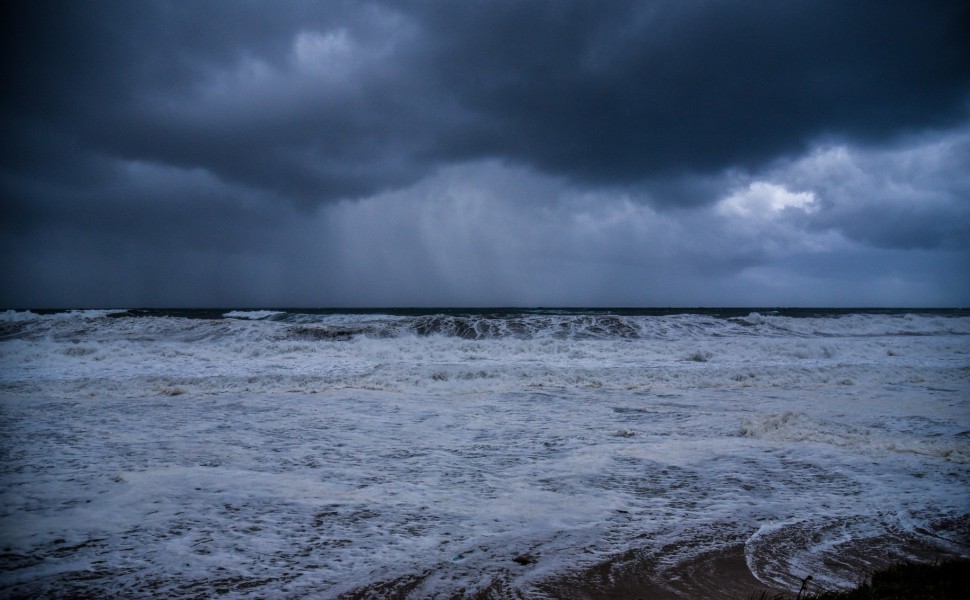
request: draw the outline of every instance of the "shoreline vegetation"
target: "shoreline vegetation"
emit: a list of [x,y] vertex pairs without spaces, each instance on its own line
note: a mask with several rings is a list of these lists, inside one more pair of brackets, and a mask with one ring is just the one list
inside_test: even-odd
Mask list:
[[771,592],[763,592],[748,597],[749,600],[954,600],[965,598],[970,589],[970,559],[956,559],[934,563],[898,563],[874,573],[854,589],[843,591],[824,591],[812,592],[808,591],[812,586],[810,577],[803,582],[802,590],[796,595]]

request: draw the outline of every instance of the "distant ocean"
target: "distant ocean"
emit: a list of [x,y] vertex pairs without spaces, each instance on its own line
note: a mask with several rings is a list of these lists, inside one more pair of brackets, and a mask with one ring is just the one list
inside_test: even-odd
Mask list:
[[797,592],[806,576],[827,589],[852,586],[870,570],[897,560],[970,555],[970,310],[750,309],[568,309],[258,310],[157,310],[6,311],[0,320],[0,597],[198,598],[475,597],[555,597],[558,583],[637,559],[659,586],[682,592],[683,566],[712,553],[734,551],[761,584]]

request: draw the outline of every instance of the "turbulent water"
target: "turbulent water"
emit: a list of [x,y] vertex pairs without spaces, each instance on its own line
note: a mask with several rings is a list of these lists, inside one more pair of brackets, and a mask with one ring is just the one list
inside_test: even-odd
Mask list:
[[806,575],[831,588],[853,585],[865,566],[927,552],[970,555],[970,313],[963,311],[243,311],[0,312],[0,597],[334,597],[372,593],[448,598],[483,590],[499,596],[543,597],[553,580],[632,553],[651,558],[660,574],[702,553],[742,545],[747,567],[765,585],[796,590]]

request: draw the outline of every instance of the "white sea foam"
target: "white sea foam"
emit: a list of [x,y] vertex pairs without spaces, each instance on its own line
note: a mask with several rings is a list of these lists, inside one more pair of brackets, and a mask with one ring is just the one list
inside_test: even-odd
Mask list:
[[250,310],[248,311],[237,310],[226,312],[223,316],[227,318],[248,319],[258,320],[287,314],[283,311],[263,310]]
[[961,464],[970,461],[970,443],[956,432],[946,435],[933,436],[926,431],[925,425],[917,432],[892,431],[868,426],[851,426],[832,421],[815,419],[800,413],[787,412],[769,414],[743,420],[740,429],[741,434],[750,437],[785,443],[827,444],[847,448],[881,457],[894,452],[926,455],[938,457]]
[[73,310],[52,312],[44,314],[40,314],[27,310],[6,310],[0,314],[0,322],[11,323],[18,322],[41,321],[59,321],[83,319],[95,319],[111,315],[121,314],[127,312],[125,309],[89,309],[87,310]]
[[[793,587],[808,573],[837,586],[855,583],[856,573],[826,568],[853,544],[879,538],[900,555],[915,541],[965,555],[969,545],[946,524],[969,518],[970,330],[967,317],[939,315],[740,316],[549,313],[498,315],[263,314],[256,318],[193,318],[165,313],[112,317],[102,314],[7,317],[0,348],[0,448],[3,452],[0,539],[4,551],[0,583],[14,595],[82,593],[125,596],[334,597],[359,586],[422,574],[413,597],[445,596],[500,581],[527,594],[541,578],[636,548],[654,552],[691,539],[706,539],[664,559],[744,538],[751,570],[765,581]],[[522,566],[512,559],[527,554],[536,562]]]
[[22,322],[38,318],[38,315],[30,311],[25,310],[21,311],[13,310],[7,310],[0,314],[0,322],[6,322],[10,323],[15,322]]

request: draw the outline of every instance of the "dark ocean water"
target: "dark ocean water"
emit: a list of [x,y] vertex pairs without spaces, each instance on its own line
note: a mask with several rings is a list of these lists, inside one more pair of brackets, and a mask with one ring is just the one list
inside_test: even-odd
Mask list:
[[763,584],[796,591],[806,575],[832,588],[855,584],[861,570],[898,558],[970,555],[970,312],[932,309],[460,309],[276,309],[10,311],[0,315],[0,594],[6,597],[335,598],[358,592],[397,589],[397,597],[500,597],[548,597],[556,582],[637,556],[658,585],[690,572],[701,558],[726,552]]

